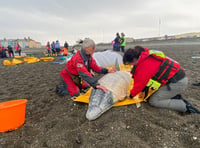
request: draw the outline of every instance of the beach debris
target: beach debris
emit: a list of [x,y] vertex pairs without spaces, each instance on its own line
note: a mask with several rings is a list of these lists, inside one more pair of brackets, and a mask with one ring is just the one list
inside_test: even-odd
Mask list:
[[196,82],[198,83],[192,83],[193,86],[200,86],[200,82]]
[[60,60],[58,61],[52,62],[52,64],[65,64],[70,60],[73,55],[72,54],[68,54],[70,55],[60,57]]
[[1,143],[3,140],[3,138],[1,138],[0,141]]
[[192,139],[197,140],[197,137],[195,136],[192,137],[194,138]]
[[82,139],[80,134],[77,135],[75,140],[77,144],[81,144],[82,143]]
[[141,107],[141,103],[136,103],[136,107],[139,108]]
[[200,56],[192,56],[193,60],[194,59],[200,58]]

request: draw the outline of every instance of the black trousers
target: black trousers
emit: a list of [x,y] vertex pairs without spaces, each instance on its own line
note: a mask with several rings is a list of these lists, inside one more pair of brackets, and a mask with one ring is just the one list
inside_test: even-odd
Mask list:
[[124,50],[125,46],[121,46],[121,51],[124,52]]

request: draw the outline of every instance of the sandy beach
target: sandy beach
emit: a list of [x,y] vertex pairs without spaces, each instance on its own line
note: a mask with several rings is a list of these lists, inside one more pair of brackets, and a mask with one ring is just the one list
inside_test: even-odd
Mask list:
[[[0,133],[0,148],[74,148],[120,148],[124,147],[137,148],[200,148],[200,115],[195,114],[191,115],[181,114],[177,112],[165,109],[160,109],[149,106],[148,103],[141,103],[141,107],[137,108],[133,105],[112,108],[95,121],[88,121],[85,116],[88,104],[74,102],[68,97],[62,97],[56,94],[55,88],[59,81],[59,74],[66,64],[56,65],[51,62],[41,62],[30,64],[21,64],[13,66],[2,66],[3,59],[0,59],[0,102],[11,100],[24,98],[28,100],[26,107],[26,119],[24,125],[14,131],[4,133]],[[143,45],[149,48],[165,51],[166,55],[178,61],[185,70],[189,79],[189,84],[183,95],[191,104],[200,110],[200,87],[191,84],[200,81],[200,59],[191,57],[194,56],[200,56],[200,42],[166,42],[156,43],[136,43],[128,44],[127,47],[133,47],[136,45]],[[25,53],[32,53],[37,57],[42,57],[46,49],[26,49]],[[98,45],[96,51],[111,48],[111,45]],[[56,56],[56,61],[60,58]]]

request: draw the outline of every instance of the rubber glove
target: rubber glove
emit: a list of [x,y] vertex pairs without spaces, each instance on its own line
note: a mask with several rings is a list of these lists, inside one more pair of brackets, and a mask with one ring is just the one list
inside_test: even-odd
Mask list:
[[140,92],[139,94],[139,98],[143,98],[144,100],[145,96],[145,92]]
[[117,71],[115,67],[110,68],[112,69],[108,69],[108,73],[113,73]]

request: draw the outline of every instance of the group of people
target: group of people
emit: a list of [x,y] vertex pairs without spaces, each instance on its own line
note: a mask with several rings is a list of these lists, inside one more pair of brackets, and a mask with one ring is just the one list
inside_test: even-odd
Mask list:
[[61,46],[58,39],[57,41],[56,39],[56,43],[55,41],[52,41],[51,45],[49,41],[48,41],[46,45],[46,49],[48,54],[48,56],[55,55],[60,55],[61,52],[63,52],[63,55],[67,55],[68,53],[68,49],[69,45],[68,45],[67,41],[65,41],[63,50],[62,51]]
[[[148,101],[150,105],[159,108],[164,108],[186,113],[200,113],[198,109],[194,108],[191,104],[182,97],[181,94],[186,88],[188,83],[188,79],[183,68],[181,67],[179,63],[172,59],[167,57],[163,52],[149,49],[141,46],[137,46],[126,50],[123,56],[123,63],[132,65],[131,75],[134,79],[134,83],[131,90],[129,98],[132,98],[137,95],[143,96],[147,96],[149,88],[158,89],[147,101]],[[60,72],[61,80],[60,85],[57,85],[56,90],[57,93],[64,96],[79,96],[82,91],[87,88],[91,86],[95,89],[101,89],[105,92],[107,91],[105,87],[100,85],[97,80],[94,76],[94,72],[105,74],[117,71],[114,69],[110,69],[103,68],[98,66],[92,56],[95,50],[95,42],[91,39],[87,38],[83,41],[81,50],[76,53],[67,63],[65,68]]]
[[126,38],[124,33],[122,31],[121,35],[121,37],[117,31],[115,39],[112,41],[113,49],[115,51],[119,51],[124,52],[125,50],[126,42]]
[[[5,47],[0,45],[0,58],[7,58],[7,54],[8,52],[8,56],[11,58],[12,56],[14,59],[14,54],[13,47],[10,45],[6,46],[8,47],[6,49]],[[21,56],[21,47],[18,42],[15,47],[16,51],[15,49],[15,53],[18,53],[19,56]]]

